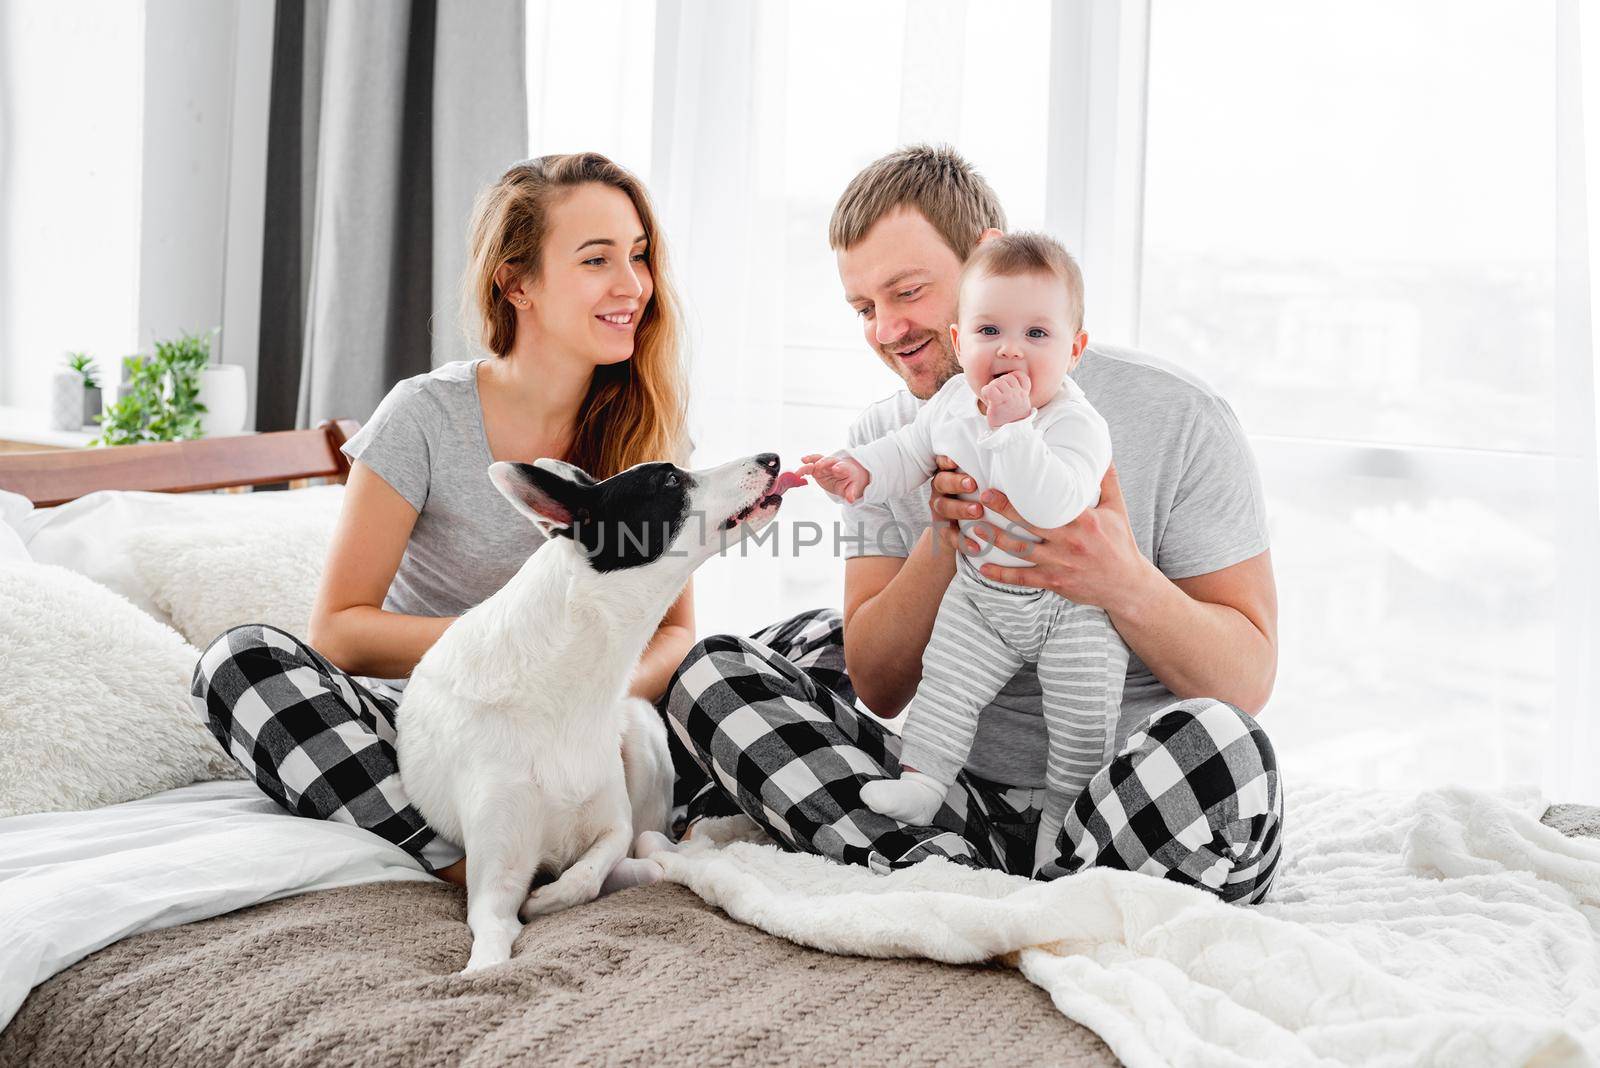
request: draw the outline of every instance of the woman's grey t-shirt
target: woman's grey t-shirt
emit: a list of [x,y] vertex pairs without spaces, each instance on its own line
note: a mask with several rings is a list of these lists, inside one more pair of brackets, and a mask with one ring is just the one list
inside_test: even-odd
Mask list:
[[[1263,494],[1249,443],[1228,403],[1197,378],[1168,363],[1128,350],[1092,344],[1071,376],[1109,424],[1114,462],[1127,505],[1132,532],[1142,554],[1173,580],[1211,573],[1257,556],[1269,547]],[[1024,787],[1043,787],[1047,752],[1040,685],[1034,666],[1026,665],[982,712],[967,765],[973,773],[993,781]],[[857,504],[844,507],[845,555],[906,557],[931,522],[926,485],[914,492],[878,505]],[[1129,659],[1117,742],[1119,746],[1155,712],[1177,699],[1135,653]],[[921,404],[903,390],[870,406],[852,427],[848,443],[854,447],[912,422]]]
[[343,445],[344,454],[367,465],[418,511],[417,519],[383,608],[401,614],[436,617],[459,615],[499,590],[545,540],[534,525],[512,506],[492,484],[486,471],[493,461],[484,427],[476,373],[479,360],[454,362],[396,384],[359,432]]

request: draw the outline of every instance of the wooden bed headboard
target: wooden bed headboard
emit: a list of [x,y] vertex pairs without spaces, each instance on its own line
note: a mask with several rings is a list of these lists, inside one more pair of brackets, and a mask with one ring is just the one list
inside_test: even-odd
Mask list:
[[350,465],[340,448],[361,426],[352,420],[328,420],[311,429],[139,445],[0,454],[0,489],[24,495],[40,508],[66,503],[91,492],[110,489],[167,492],[192,492],[315,479],[345,480]]

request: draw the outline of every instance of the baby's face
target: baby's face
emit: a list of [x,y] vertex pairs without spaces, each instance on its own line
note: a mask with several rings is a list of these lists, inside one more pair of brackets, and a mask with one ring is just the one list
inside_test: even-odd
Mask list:
[[975,394],[999,376],[1024,369],[1031,382],[1030,401],[1037,409],[1056,396],[1065,375],[1075,367],[1087,339],[1073,318],[1066,286],[1053,274],[1043,273],[1001,277],[981,274],[970,276],[961,288],[959,321],[951,327],[952,339],[969,386]]

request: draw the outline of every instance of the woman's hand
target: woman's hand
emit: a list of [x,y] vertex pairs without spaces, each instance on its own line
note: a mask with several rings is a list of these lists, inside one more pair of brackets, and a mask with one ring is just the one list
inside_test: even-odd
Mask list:
[[812,477],[825,491],[852,504],[861,498],[871,479],[871,474],[864,466],[850,457],[826,456],[819,454],[811,454],[802,457],[802,465],[795,474]]
[[1002,492],[992,489],[983,495],[984,504],[1016,526],[1042,539],[1038,544],[1018,538],[987,523],[977,524],[974,535],[1014,555],[1034,562],[1032,567],[1006,567],[993,564],[982,565],[981,574],[995,581],[1050,590],[1075,603],[1095,605],[1115,615],[1143,596],[1160,574],[1141,553],[1133,535],[1119,481],[1113,463],[1102,480],[1099,505],[1086,510],[1066,526],[1045,530],[1025,523]]

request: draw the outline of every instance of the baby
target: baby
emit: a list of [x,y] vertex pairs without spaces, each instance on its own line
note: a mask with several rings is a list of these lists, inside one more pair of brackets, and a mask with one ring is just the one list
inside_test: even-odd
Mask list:
[[[834,499],[880,503],[918,488],[935,474],[937,455],[947,455],[978,484],[971,501],[991,486],[1005,493],[1021,517],[1034,527],[1059,528],[1099,501],[1099,486],[1112,458],[1107,424],[1068,375],[1075,368],[1088,341],[1082,329],[1083,285],[1078,265],[1059,243],[1044,235],[1017,232],[981,243],[963,270],[952,340],[963,370],[923,406],[912,423],[876,441],[825,457],[811,457],[799,473],[811,475]],[[979,573],[983,562],[1024,568],[1033,565],[987,542],[980,554],[959,557],[956,575],[944,594],[924,657],[923,678],[906,713],[901,777],[863,785],[861,797],[870,809],[909,824],[929,824],[970,754],[979,714],[1025,663],[1036,662],[1049,741],[1045,801],[1035,845],[1034,872],[1057,856],[1055,842],[1069,807],[1112,754],[1129,652],[1102,609],[1070,602],[1052,592],[994,582]],[[1005,518],[985,512],[987,522],[1008,530]],[[977,519],[962,522],[964,536]]]

